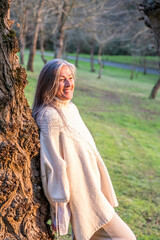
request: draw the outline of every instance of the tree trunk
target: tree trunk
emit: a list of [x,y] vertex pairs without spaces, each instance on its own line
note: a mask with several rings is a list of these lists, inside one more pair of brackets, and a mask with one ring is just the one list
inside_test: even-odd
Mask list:
[[134,67],[131,71],[130,78],[130,80],[133,80],[134,76]]
[[152,90],[150,95],[149,98],[154,99],[155,99],[156,96],[159,88],[160,88],[160,78],[159,78]]
[[143,61],[143,73],[145,76],[147,72],[146,65],[146,58],[144,56]]
[[26,35],[28,26],[27,19],[27,11],[26,8],[23,12],[23,18],[24,18],[22,22],[21,23],[21,27],[20,38],[20,42],[19,40],[20,44],[20,64],[22,64],[23,66],[24,62],[24,57],[26,42]]
[[42,23],[40,27],[41,27],[41,32],[40,30],[41,35],[40,38],[40,42],[41,56],[42,60],[44,63],[45,65],[47,62],[47,61],[44,56],[44,31]]
[[80,49],[80,45],[78,40],[77,46],[76,53],[75,66],[78,68],[79,55]]
[[39,29],[41,21],[41,17],[40,19],[43,4],[43,0],[40,0],[39,4],[39,8],[37,14],[36,20],[35,29],[32,39],[32,43],[31,44],[29,56],[28,60],[27,69],[29,71],[33,71],[31,72],[35,71],[33,69],[33,63],[36,51],[36,48],[38,36]]
[[67,0],[63,1],[62,2],[60,5],[61,10],[57,12],[57,30],[55,36],[56,40],[54,42],[54,57],[57,58],[61,58],[63,53],[64,47],[64,39],[65,27],[68,17],[69,17],[73,7],[75,5],[75,1],[65,1]]
[[142,4],[139,4],[139,10],[143,12],[145,15],[145,16],[144,20],[146,25],[153,30],[157,43],[158,51],[160,47],[160,14],[160,1],[156,0],[143,0]]
[[132,65],[131,69],[130,80],[133,80],[135,71],[135,66],[134,57],[132,55]]
[[[160,1],[158,0],[143,0],[142,4],[139,4],[139,11],[143,12],[144,16],[144,18],[143,18],[146,25],[148,27],[153,30],[156,42],[157,42],[157,54],[160,55],[160,19]],[[160,87],[160,79],[159,79],[153,88],[150,95],[150,98],[155,98],[156,95],[158,90]]]
[[68,36],[69,35],[65,34],[63,46],[63,58],[67,60],[67,56],[68,58],[67,53],[68,55],[67,50],[67,46]]
[[101,77],[102,71],[102,65],[101,56],[103,48],[102,46],[99,46],[98,59],[99,66],[99,70],[98,79],[102,78]]
[[63,28],[59,28],[57,34],[56,33],[56,38],[55,45],[56,43],[55,48],[55,58],[60,58],[62,57],[63,49],[64,34],[64,32]]
[[91,72],[95,72],[94,65],[94,41],[91,41],[90,55],[90,58],[91,62],[90,60],[91,66]]
[[17,40],[14,32],[10,28],[11,22],[7,17],[7,12],[10,4],[10,0],[0,0],[0,7],[1,11],[0,18],[0,107],[1,111],[0,118],[0,198],[0,239],[7,240],[11,239],[18,240],[38,240],[36,239],[47,240],[52,239],[48,228],[46,222],[49,215],[48,203],[43,193],[41,184],[40,175],[39,150],[39,138],[38,129],[31,115],[31,110],[24,95],[24,89],[27,83],[25,69],[20,66],[18,60],[16,53],[19,49]]
[[24,62],[24,55],[26,42],[25,38],[25,34],[23,32],[22,35],[20,37],[20,64],[22,64],[23,66]]

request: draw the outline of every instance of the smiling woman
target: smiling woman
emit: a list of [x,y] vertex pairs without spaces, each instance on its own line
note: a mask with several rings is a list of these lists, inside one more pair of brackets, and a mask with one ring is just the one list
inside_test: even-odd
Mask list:
[[55,101],[55,96],[62,100],[69,100],[73,97],[75,74],[76,69],[74,65],[66,61],[59,59],[56,59],[49,61],[42,69],[39,76],[33,105],[33,110],[32,112],[35,119],[40,111],[46,106],[52,105]]
[[71,101],[73,96],[75,77],[75,67],[66,61],[58,59],[54,59],[46,64],[41,71],[38,81],[33,108],[33,115],[40,129],[40,136],[41,150],[40,154],[41,166],[41,176],[44,192],[51,206],[51,212],[52,226],[53,230],[57,232],[57,235],[65,235],[68,233],[69,223],[71,223],[72,229],[72,239],[77,240],[108,240],[113,239],[122,240],[135,240],[136,238],[131,230],[115,212],[114,207],[118,206],[118,204],[108,171],[97,149],[94,141],[91,135],[80,116],[77,107]]

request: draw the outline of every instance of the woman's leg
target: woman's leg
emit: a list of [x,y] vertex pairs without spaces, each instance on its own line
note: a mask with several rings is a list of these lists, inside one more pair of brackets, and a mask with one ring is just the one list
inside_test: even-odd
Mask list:
[[100,228],[91,238],[90,240],[111,240],[110,236],[108,235],[106,231],[102,228]]
[[102,228],[95,233],[90,240],[136,240],[136,238],[133,232],[132,231],[122,219],[115,213],[112,219]]
[[121,240],[136,240],[136,238],[133,232],[132,231],[124,221],[119,217],[117,213],[115,213],[112,219],[104,226],[103,227],[103,228],[111,238],[111,239],[116,240],[120,239]]
[[72,228],[72,233],[71,238],[72,240],[76,240],[75,237],[73,230]]

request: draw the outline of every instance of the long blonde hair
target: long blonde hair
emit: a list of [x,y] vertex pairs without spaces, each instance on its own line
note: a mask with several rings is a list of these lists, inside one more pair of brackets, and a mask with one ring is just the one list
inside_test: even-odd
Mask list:
[[67,65],[70,69],[73,75],[74,80],[75,79],[75,75],[76,69],[74,65],[64,60],[60,59],[53,59],[45,64],[40,73],[37,84],[34,101],[32,109],[32,115],[35,121],[40,110],[46,106],[51,104],[57,93],[59,85],[59,77],[62,66],[63,66]]

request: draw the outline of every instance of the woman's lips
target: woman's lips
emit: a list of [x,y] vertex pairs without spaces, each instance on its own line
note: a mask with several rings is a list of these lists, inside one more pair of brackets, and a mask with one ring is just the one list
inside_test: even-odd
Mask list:
[[72,89],[67,89],[63,91],[67,93],[72,91]]

